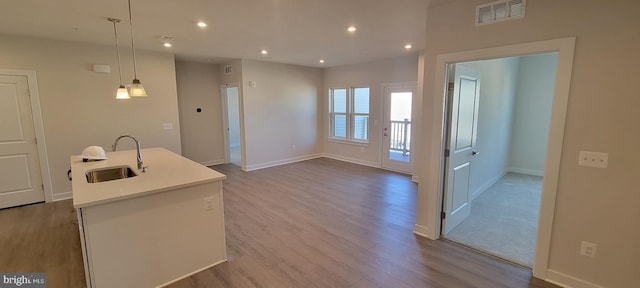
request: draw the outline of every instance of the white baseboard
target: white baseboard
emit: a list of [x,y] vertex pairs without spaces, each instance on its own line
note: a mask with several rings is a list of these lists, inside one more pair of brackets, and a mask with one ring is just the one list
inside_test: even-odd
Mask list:
[[199,164],[206,166],[212,166],[216,165],[225,164],[225,160],[223,159],[219,159],[217,160],[213,160],[209,161],[199,162]]
[[322,154],[310,154],[312,155],[308,155],[302,156],[286,159],[257,164],[247,165],[242,169],[247,172],[266,168],[278,166],[297,162],[313,159],[322,157]]
[[434,232],[431,228],[416,224],[415,223],[413,233],[416,235],[427,238],[432,240],[436,240],[436,236]]
[[509,173],[510,172],[523,174],[535,176],[540,176],[540,177],[544,176],[544,171],[541,171],[529,169],[514,167],[510,167],[507,169]]
[[412,174],[411,181],[415,183],[419,183],[419,176],[413,175]]
[[355,158],[347,157],[339,155],[324,153],[322,156],[326,158],[342,161],[357,164],[376,168],[380,168],[381,167],[380,163],[375,162],[371,161],[363,160]]
[[573,288],[605,288],[602,286],[598,285],[579,279],[575,277],[571,276],[549,269],[547,272],[547,278],[545,281],[558,285],[562,287]]
[[484,184],[473,191],[470,198],[472,200],[476,198],[493,185],[503,177],[505,176],[508,171],[506,170],[499,174],[495,177],[491,179]]
[[52,196],[52,200],[55,201],[59,201],[63,200],[72,199],[73,195],[71,191],[68,192],[60,193],[53,194]]

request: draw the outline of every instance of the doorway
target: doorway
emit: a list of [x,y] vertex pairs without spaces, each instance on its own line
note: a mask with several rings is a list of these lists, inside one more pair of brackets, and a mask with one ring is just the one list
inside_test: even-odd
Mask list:
[[422,137],[424,143],[430,142],[427,153],[423,154],[425,158],[425,166],[422,172],[426,182],[420,190],[424,194],[424,216],[419,217],[414,228],[414,233],[435,240],[441,237],[441,219],[443,191],[445,138],[444,129],[445,120],[444,105],[446,97],[444,93],[447,82],[446,75],[447,64],[476,60],[554,52],[558,52],[558,60],[547,146],[547,152],[544,162],[544,174],[541,199],[533,272],[534,277],[546,280],[549,270],[550,248],[559,175],[563,144],[564,129],[569,95],[576,37],[563,38],[533,42],[444,54],[436,56],[433,93],[432,107],[427,109],[423,106],[423,110],[433,112],[433,119],[430,128],[424,129],[425,133]]
[[224,115],[224,123],[226,132],[225,135],[225,150],[226,154],[224,162],[233,164],[242,168],[242,154],[241,135],[240,112],[240,105],[239,88],[237,84],[227,84],[223,87]]
[[557,53],[537,54],[448,64],[448,79],[446,144],[444,181],[443,214],[441,235],[447,239],[527,267],[533,267],[534,261],[541,196],[550,120],[557,65]]
[[413,164],[411,154],[411,134],[412,129],[411,122],[411,118],[412,104],[416,89],[416,85],[411,83],[397,83],[383,86],[383,131],[382,135],[383,139],[382,152],[382,168],[405,173],[413,173]]
[[44,149],[44,135],[35,72],[18,70],[0,70],[0,172],[0,209],[51,200],[50,194],[45,193],[45,179],[50,188],[50,178],[47,169],[42,169],[49,166]]

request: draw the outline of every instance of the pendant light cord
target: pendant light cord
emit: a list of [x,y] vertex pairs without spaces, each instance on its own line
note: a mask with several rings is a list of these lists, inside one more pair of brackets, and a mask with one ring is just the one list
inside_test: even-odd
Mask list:
[[109,21],[111,21],[113,23],[114,29],[114,34],[116,46],[117,55],[118,65],[119,71],[120,85],[123,85],[121,69],[121,64],[120,57],[118,40],[118,36],[117,32],[116,23],[120,21],[119,20],[110,18]]
[[130,23],[131,38],[132,48],[133,59],[134,69],[134,79],[138,79],[137,77],[136,58],[135,50],[134,37],[133,28],[132,15],[131,4],[131,0],[128,0],[129,17]]

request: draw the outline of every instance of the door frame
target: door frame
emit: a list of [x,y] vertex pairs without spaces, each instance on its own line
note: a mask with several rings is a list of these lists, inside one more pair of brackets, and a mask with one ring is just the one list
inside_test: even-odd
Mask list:
[[440,238],[441,225],[440,216],[442,210],[444,153],[445,137],[444,117],[446,86],[446,71],[447,64],[497,58],[511,57],[554,52],[558,52],[558,60],[554,91],[545,165],[545,176],[543,182],[536,246],[535,258],[533,268],[533,277],[544,279],[547,277],[553,223],[563,141],[575,46],[576,37],[563,38],[511,45],[438,55],[436,58],[435,91],[432,128],[432,134],[422,139],[434,139],[430,152],[430,161],[424,165],[427,184],[427,224],[432,228],[416,225],[414,232],[434,240]]
[[0,69],[0,75],[15,76],[21,76],[27,78],[28,89],[30,97],[30,105],[32,112],[32,118],[36,136],[40,170],[42,179],[45,202],[51,202],[57,200],[67,199],[66,194],[58,199],[53,198],[52,183],[47,152],[42,114],[41,109],[40,98],[38,89],[37,76],[36,71],[28,70]]
[[[386,103],[385,99],[387,90],[390,88],[396,88],[411,87],[413,91],[412,96],[412,107],[411,111],[412,115],[412,123],[411,128],[409,132],[415,143],[415,138],[413,138],[416,125],[414,125],[414,107],[416,103],[416,95],[418,92],[417,81],[407,81],[405,82],[401,82],[385,83],[381,84],[381,113],[380,113],[382,121],[383,122],[380,128],[383,129],[386,121]],[[380,136],[380,147],[381,153],[380,164],[380,168],[387,170],[413,175],[415,171],[415,153],[410,153],[410,170],[408,171],[397,170],[389,167],[384,167],[384,158],[388,151],[385,151],[385,142],[384,131],[381,131]],[[411,150],[415,150],[415,145],[409,149]]]
[[236,87],[238,90],[238,108],[240,131],[239,130],[240,136],[241,160],[241,167],[244,171],[245,164],[244,149],[244,135],[243,110],[243,102],[241,90],[241,86],[237,83],[226,83],[221,86],[222,116],[224,145],[225,157],[225,163],[230,163],[230,143],[229,134],[227,129],[229,125],[228,120],[228,114],[227,97],[226,88],[232,87]]

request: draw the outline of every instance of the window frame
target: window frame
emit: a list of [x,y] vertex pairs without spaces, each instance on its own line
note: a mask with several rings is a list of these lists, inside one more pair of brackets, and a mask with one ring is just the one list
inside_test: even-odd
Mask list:
[[[328,137],[330,141],[341,142],[352,144],[361,144],[368,145],[370,137],[371,101],[371,88],[367,86],[353,86],[351,87],[335,87],[329,88],[329,112],[329,126]],[[355,89],[369,89],[368,97],[369,95],[368,107],[369,113],[355,113]],[[334,112],[334,103],[335,99],[334,94],[334,90],[344,90],[346,91],[346,112]],[[365,134],[367,139],[359,139],[355,138],[355,119],[359,116],[368,116]],[[344,115],[346,119],[345,127],[346,137],[335,136],[335,115]]]

